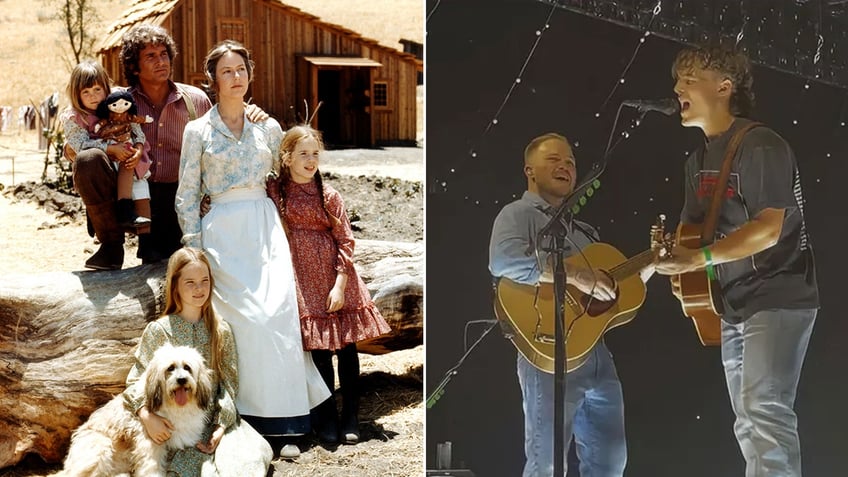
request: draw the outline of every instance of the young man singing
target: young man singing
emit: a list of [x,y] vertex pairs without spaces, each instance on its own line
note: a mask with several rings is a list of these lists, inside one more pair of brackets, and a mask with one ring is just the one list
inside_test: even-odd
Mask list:
[[[812,246],[806,231],[800,177],[794,154],[786,141],[770,128],[759,126],[747,131],[735,153],[712,244],[697,250],[675,246],[670,257],[657,264],[656,273],[672,276],[673,291],[680,293],[675,274],[701,270],[713,273],[721,288],[725,310],[721,325],[721,352],[730,399],[736,418],[734,431],[746,463],[746,477],[801,477],[801,462],[797,420],[793,407],[802,366],[819,305]],[[671,68],[683,126],[700,128],[705,136],[705,144],[688,158],[685,167],[686,196],[681,216],[681,223],[702,223],[706,217],[728,144],[735,133],[748,124],[753,101],[751,65],[746,57],[739,52],[719,47],[682,50]]]

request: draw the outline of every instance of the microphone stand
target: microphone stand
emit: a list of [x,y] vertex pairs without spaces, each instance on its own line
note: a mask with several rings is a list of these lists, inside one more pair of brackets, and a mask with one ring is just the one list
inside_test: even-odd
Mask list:
[[565,408],[567,357],[567,345],[565,337],[565,302],[567,275],[564,264],[565,243],[568,230],[565,224],[571,221],[572,216],[571,209],[578,201],[587,187],[604,172],[612,149],[612,135],[615,130],[623,105],[620,105],[618,109],[605,152],[601,160],[594,165],[588,179],[573,189],[572,193],[564,199],[549,221],[537,234],[541,237],[548,237],[550,245],[542,248],[553,257],[555,339],[554,362],[554,397],[553,476],[558,477],[565,477],[565,438],[564,434],[565,418]]
[[498,323],[498,320],[493,320],[489,327],[485,329],[479,338],[469,347],[456,364],[447,371],[441,381],[427,399],[426,404],[426,408],[429,409],[433,407],[436,403],[444,394],[444,389],[453,377],[457,375],[459,369],[474,349]]

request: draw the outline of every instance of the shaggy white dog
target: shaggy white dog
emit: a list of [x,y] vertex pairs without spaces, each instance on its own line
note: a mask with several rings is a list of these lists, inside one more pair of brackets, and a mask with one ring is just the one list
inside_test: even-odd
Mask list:
[[148,410],[168,419],[174,426],[171,436],[163,445],[157,445],[147,435],[139,419],[125,408],[123,396],[119,394],[103,407],[92,413],[88,421],[77,429],[72,436],[70,449],[64,464],[64,470],[58,474],[70,477],[112,477],[120,475],[131,475],[149,477],[165,477],[168,450],[192,447],[202,439],[207,422],[206,408],[213,398],[211,371],[207,368],[201,355],[193,348],[184,346],[175,347],[167,343],[156,351],[148,367],[140,379],[145,384],[146,404]]

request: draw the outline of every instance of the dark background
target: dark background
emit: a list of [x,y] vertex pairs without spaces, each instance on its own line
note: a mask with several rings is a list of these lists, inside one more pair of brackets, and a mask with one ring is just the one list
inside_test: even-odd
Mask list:
[[[621,99],[673,97],[670,65],[681,44],[653,36],[647,39],[626,77],[607,106],[600,109],[628,62],[642,32],[557,8],[526,70],[494,126],[484,133],[517,76],[552,6],[527,0],[440,1],[427,22],[427,156],[426,393],[428,398],[447,370],[462,356],[464,327],[469,320],[494,319],[487,253],[492,222],[502,206],[526,190],[526,180],[522,173],[522,151],[530,138],[554,130],[572,139],[581,176],[601,157]],[[805,476],[848,476],[845,450],[848,439],[848,377],[845,370],[846,313],[840,308],[845,258],[843,196],[848,128],[839,126],[845,115],[846,89],[814,82],[805,90],[805,78],[763,67],[755,67],[756,106],[753,118],[767,123],[791,143],[799,160],[806,202],[807,224],[816,255],[822,304],[809,348],[796,401]],[[702,347],[664,277],[655,276],[649,283],[646,301],[634,322],[608,333],[605,339],[615,358],[624,393],[629,457],[626,476],[705,476],[744,475],[744,464],[732,431],[733,420],[718,349]],[[454,467],[470,468],[479,477],[520,475],[523,464],[523,421],[513,346],[495,330],[476,348],[427,414],[426,466],[433,469],[437,442],[452,441]],[[622,115],[617,130],[631,130],[633,135],[614,150],[600,188],[577,217],[599,227],[602,239],[630,257],[648,247],[648,229],[660,212],[669,215],[668,230],[675,228],[683,198],[682,167],[687,153],[702,144],[701,131],[680,127],[679,118],[650,113],[636,130],[629,129],[636,114],[628,108]],[[467,332],[470,345],[485,325],[474,325]],[[428,13],[437,4],[429,0]]]

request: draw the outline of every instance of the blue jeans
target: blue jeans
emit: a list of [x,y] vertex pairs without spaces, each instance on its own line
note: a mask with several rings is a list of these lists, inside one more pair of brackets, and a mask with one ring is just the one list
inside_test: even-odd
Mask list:
[[796,415],[793,409],[800,373],[817,313],[816,309],[790,310],[775,309],[758,312],[737,325],[722,321],[722,358],[732,407],[736,417],[734,431],[746,464],[746,477],[801,477],[801,457]]
[[[622,389],[611,355],[602,341],[592,351],[586,362],[579,368],[566,375],[566,396],[565,455],[558,457],[564,459],[564,469],[567,464],[567,449],[573,435],[579,460],[581,477],[622,477],[626,462],[626,448]],[[525,421],[525,451],[526,461],[522,477],[548,477],[553,475],[554,382],[553,375],[540,371],[519,354],[517,361],[517,372],[522,392]]]

